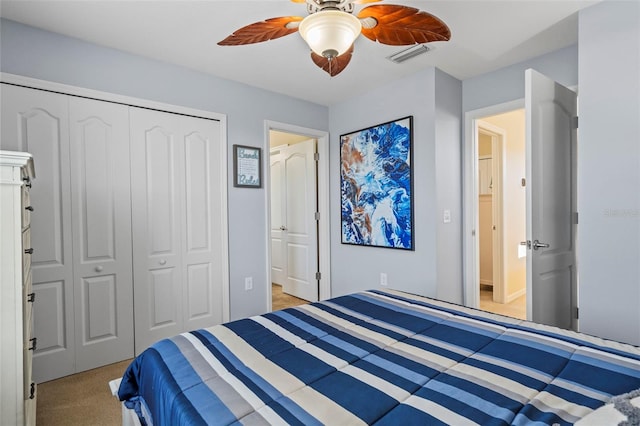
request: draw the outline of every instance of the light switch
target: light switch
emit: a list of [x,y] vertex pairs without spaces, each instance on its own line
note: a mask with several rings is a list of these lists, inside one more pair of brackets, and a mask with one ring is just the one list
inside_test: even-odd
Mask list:
[[443,222],[446,223],[450,223],[451,221],[451,214],[450,210],[446,209],[443,213]]

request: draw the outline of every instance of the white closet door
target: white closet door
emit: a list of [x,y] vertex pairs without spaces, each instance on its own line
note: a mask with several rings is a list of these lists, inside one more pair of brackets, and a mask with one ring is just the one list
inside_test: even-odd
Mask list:
[[2,149],[31,152],[37,171],[37,185],[34,185],[31,197],[34,212],[31,217],[31,238],[34,251],[32,258],[32,276],[35,295],[34,310],[34,336],[38,339],[33,361],[33,377],[36,383],[75,373],[74,310],[71,220],[70,173],[68,117],[68,97],[43,91],[8,85],[3,83],[0,94],[2,115],[1,143]]
[[221,204],[222,195],[221,162],[226,160],[223,155],[220,133],[220,125],[217,121],[180,116],[180,144],[185,154],[177,158],[184,158],[184,164],[177,169],[184,170],[185,182],[180,182],[183,186],[180,192],[185,197],[177,204],[183,208],[182,239],[182,254],[183,268],[182,272],[183,310],[183,331],[206,327],[223,322],[222,235],[223,230]]
[[73,97],[69,99],[70,111],[70,134],[72,177],[71,181],[74,260],[74,294],[76,358],[76,371],[83,371],[123,360],[133,356],[133,288],[132,283],[129,136],[128,106]]
[[158,339],[182,332],[182,274],[181,243],[182,203],[184,198],[184,149],[180,143],[180,129],[178,116],[161,112],[136,108],[130,108],[133,249],[135,329],[135,351],[137,355]]
[[138,354],[159,339],[196,328],[206,327],[223,322],[224,303],[223,232],[226,232],[221,209],[222,191],[223,150],[219,122],[136,108],[130,108],[132,189],[135,330],[135,352]]

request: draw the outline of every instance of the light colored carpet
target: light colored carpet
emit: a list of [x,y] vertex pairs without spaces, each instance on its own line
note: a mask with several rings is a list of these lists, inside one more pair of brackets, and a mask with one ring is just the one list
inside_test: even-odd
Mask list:
[[121,411],[120,404],[116,397],[112,396],[108,384],[111,380],[121,377],[131,360],[121,362],[39,384],[37,390],[37,412],[36,425],[41,426],[70,426],[81,425],[104,426],[114,426],[121,425]]
[[[117,398],[111,395],[108,382],[114,379],[121,377],[131,360],[126,360],[121,362],[39,384],[37,390],[37,414],[36,425],[41,426],[74,426],[79,425],[102,426],[116,426],[121,425],[121,407]],[[294,297],[282,292],[282,287],[278,285],[273,285],[273,310],[309,303],[305,300]]]
[[[131,360],[124,361],[43,383],[38,384],[38,399],[36,407],[36,425],[41,426],[69,426],[80,425],[103,426],[115,426],[122,424],[122,418],[120,404],[116,397],[112,396],[109,387],[109,381],[121,377]],[[273,311],[309,303],[305,300],[299,299],[282,292],[282,287],[278,285],[273,285]]]

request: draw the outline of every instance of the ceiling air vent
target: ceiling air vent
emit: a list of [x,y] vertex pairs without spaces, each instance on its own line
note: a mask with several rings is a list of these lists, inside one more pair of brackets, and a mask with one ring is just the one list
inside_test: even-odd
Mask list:
[[414,57],[428,52],[433,49],[423,44],[418,44],[420,45],[415,45],[408,48],[400,51],[387,57],[387,59],[395,63],[401,63]]

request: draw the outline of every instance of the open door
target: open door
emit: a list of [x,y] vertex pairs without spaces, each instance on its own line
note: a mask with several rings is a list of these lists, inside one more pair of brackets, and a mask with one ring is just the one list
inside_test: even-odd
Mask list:
[[576,186],[577,182],[576,166],[577,132],[577,94],[534,70],[528,69],[525,74],[525,81],[527,184],[527,243],[529,254],[527,258],[527,319],[568,329],[577,329],[577,275],[575,250],[577,214]]
[[282,285],[285,293],[310,301],[318,301],[318,279],[316,275],[318,270],[317,203],[315,147],[315,139],[310,139],[304,142],[278,148],[271,154],[271,189],[272,193],[271,212],[272,264],[272,282]]

